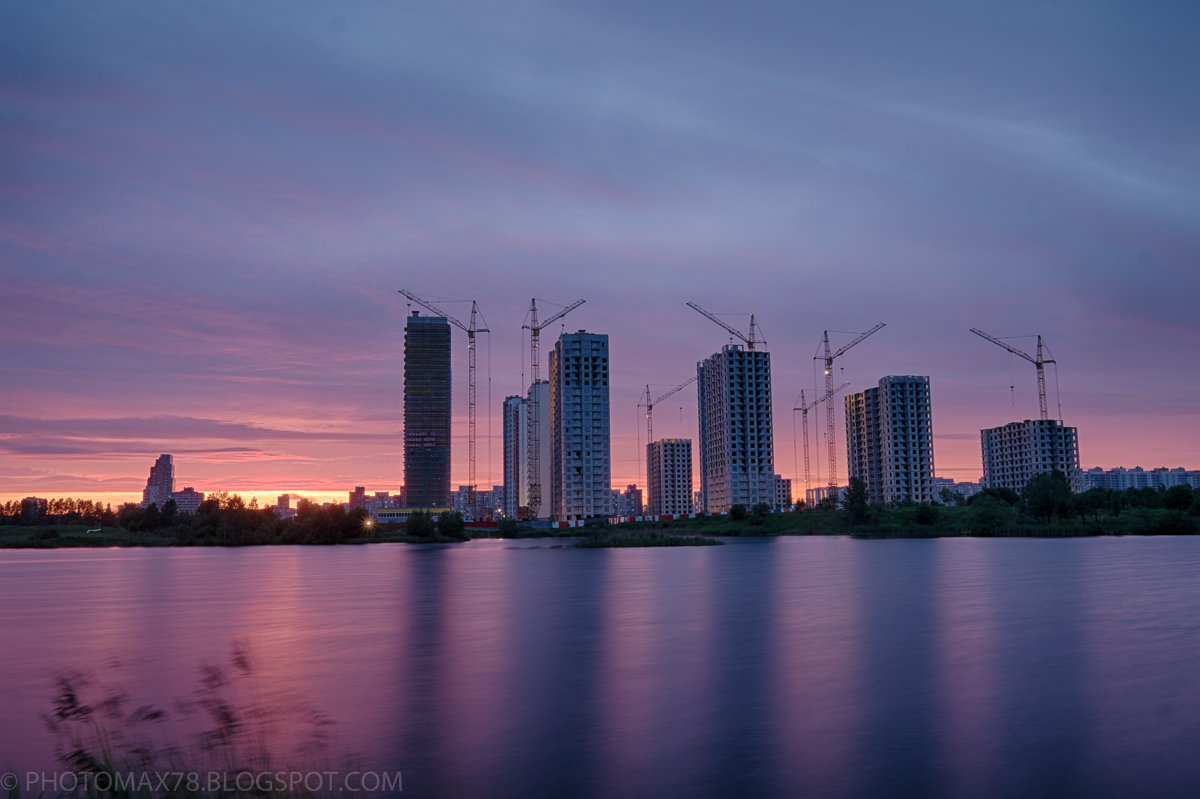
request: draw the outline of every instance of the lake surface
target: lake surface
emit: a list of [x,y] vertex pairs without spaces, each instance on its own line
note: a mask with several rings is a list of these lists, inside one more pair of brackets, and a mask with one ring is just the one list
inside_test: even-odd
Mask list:
[[[169,706],[196,693],[201,664],[227,664],[235,640],[248,645],[255,669],[234,698],[283,708],[278,750],[289,753],[302,724],[296,710],[310,706],[335,720],[333,741],[309,766],[349,752],[366,768],[403,772],[403,796],[622,797],[830,796],[1058,797],[1195,796],[1200,783],[1200,538],[865,540],[787,537],[731,541],[724,547],[572,551],[549,541],[475,541],[464,545],[0,551],[0,770],[54,769],[54,739],[40,718],[51,711],[57,673],[80,668],[129,692],[134,702]],[[195,731],[173,720],[158,734],[185,738]]]

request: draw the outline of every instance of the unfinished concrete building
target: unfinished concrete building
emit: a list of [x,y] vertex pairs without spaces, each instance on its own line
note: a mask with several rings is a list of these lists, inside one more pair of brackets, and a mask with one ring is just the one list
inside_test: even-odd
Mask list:
[[648,511],[651,515],[683,514],[692,513],[692,485],[693,481],[692,458],[692,443],[690,439],[668,438],[652,442],[647,445]]
[[551,470],[550,517],[562,521],[612,515],[608,335],[580,331],[560,336],[550,357],[549,403],[550,408]]
[[406,322],[404,350],[404,467],[405,503],[409,508],[450,509],[451,377],[450,325],[445,317],[422,317],[415,310]]
[[935,500],[934,465],[929,377],[920,376],[889,376],[881,379],[876,387],[845,397],[848,475],[862,479],[866,485],[870,502],[882,504],[927,503]]
[[740,504],[750,508],[761,501],[773,507],[776,499],[773,451],[773,427],[771,393],[770,354],[730,344],[697,365],[698,414],[699,418],[701,497],[705,512],[726,514],[733,505]]

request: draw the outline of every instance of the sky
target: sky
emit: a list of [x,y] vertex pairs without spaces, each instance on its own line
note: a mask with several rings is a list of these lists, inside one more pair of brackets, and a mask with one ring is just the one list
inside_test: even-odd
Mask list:
[[[354,486],[396,491],[402,482],[403,288],[466,320],[475,299],[491,334],[479,336],[479,486],[502,482],[500,403],[529,381],[526,311],[536,296],[541,319],[581,297],[587,302],[541,334],[543,356],[563,328],[610,334],[613,486],[643,481],[644,416],[637,406],[649,383],[656,396],[684,381],[731,336],[684,304],[693,301],[743,331],[752,312],[772,357],[776,471],[804,482],[795,399],[821,390],[814,354],[826,329],[835,349],[882,321],[888,325],[837,360],[836,378],[858,392],[890,374],[931,378],[936,474],[965,482],[980,478],[979,429],[1038,416],[1034,366],[968,331],[976,326],[1032,354],[1040,333],[1057,365],[1046,368],[1051,414],[1078,428],[1082,467],[1200,467],[1200,25],[1200,5],[1174,2],[687,2],[74,2],[15,0],[0,5],[0,499],[37,495],[139,498],[155,456],[173,453],[178,488],[343,497]],[[454,483],[467,483],[466,335],[454,330]],[[691,386],[655,407],[654,436],[696,437],[696,396]],[[822,414],[812,414],[812,473],[825,475]],[[839,403],[839,473],[846,471]]]

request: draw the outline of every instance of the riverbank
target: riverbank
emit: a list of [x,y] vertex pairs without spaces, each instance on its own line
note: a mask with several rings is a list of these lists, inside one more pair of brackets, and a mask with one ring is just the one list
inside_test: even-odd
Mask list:
[[[583,538],[582,547],[623,547],[705,545],[693,539],[705,539],[720,544],[720,538],[766,536],[851,536],[861,538],[889,538],[1004,537],[1049,538],[1144,535],[1191,535],[1200,532],[1200,518],[1182,511],[1134,507],[1120,514],[1082,520],[1036,520],[992,508],[983,513],[973,508],[925,507],[872,510],[869,520],[852,526],[844,510],[819,510],[751,516],[738,520],[726,515],[648,523],[640,522],[594,528],[555,530],[521,527],[513,534],[502,537],[496,529],[468,529],[472,538]],[[360,535],[325,541],[252,535],[233,529],[196,536],[194,528],[182,526],[135,532],[115,527],[89,528],[85,525],[60,524],[32,526],[0,525],[0,549],[279,545],[297,544],[456,543],[465,538],[407,536],[403,529],[375,528]]]
[[[740,520],[727,515],[710,516],[653,523],[654,528],[665,532],[719,537],[777,535],[848,535],[867,538],[1014,537],[1054,538],[1135,535],[1188,535],[1200,532],[1200,517],[1189,511],[1139,507],[1123,509],[1120,513],[1096,512],[1073,518],[1035,518],[1019,513],[1015,507],[990,503],[959,507],[928,505],[897,508],[872,507],[861,522],[852,525],[848,511],[820,509],[789,513],[769,513],[763,516],[748,514]],[[617,529],[637,529],[646,527],[644,523],[630,523]]]
[[[188,535],[189,529],[162,528],[149,532],[132,532],[117,528],[88,528],[83,525],[21,526],[0,526],[0,549],[106,548],[111,547],[181,547],[312,544],[318,542],[281,540],[271,541],[256,540],[246,541],[243,536],[230,532],[224,538],[220,535],[200,538]],[[355,545],[374,543],[456,543],[469,539],[440,536],[428,537],[407,536],[400,530],[382,529],[369,536],[344,538],[335,543]]]

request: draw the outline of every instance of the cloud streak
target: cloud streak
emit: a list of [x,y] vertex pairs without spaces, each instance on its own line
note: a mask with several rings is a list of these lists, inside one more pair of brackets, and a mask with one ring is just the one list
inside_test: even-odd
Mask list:
[[[1081,429],[1083,455],[1109,467],[1146,453],[1197,469],[1198,324],[1200,160],[1195,31],[1200,12],[1187,6],[1147,9],[1133,19],[1114,3],[954,7],[923,1],[873,10],[695,3],[684,15],[659,4],[418,6],[215,2],[181,6],[123,3],[79,7],[51,1],[0,6],[0,259],[6,302],[0,317],[0,447],[13,469],[0,491],[44,490],[56,480],[144,482],[144,455],[170,450],[194,465],[193,479],[261,486],[396,485],[402,403],[403,287],[439,302],[477,298],[493,332],[480,342],[480,481],[499,481],[499,403],[528,379],[528,345],[520,327],[529,302],[588,300],[564,325],[611,334],[615,484],[638,479],[638,399],[645,383],[675,385],[729,338],[682,303],[755,314],[772,343],[778,465],[790,474],[791,398],[815,385],[811,354],[823,330],[863,330],[880,320],[889,326],[838,364],[857,391],[887,374],[927,374],[933,382],[938,471],[978,477],[978,429],[1036,413],[1030,375],[966,331],[1045,335],[1060,363],[1064,415]],[[454,483],[465,482],[465,342],[456,330]],[[663,434],[695,436],[694,395],[655,425]]]

